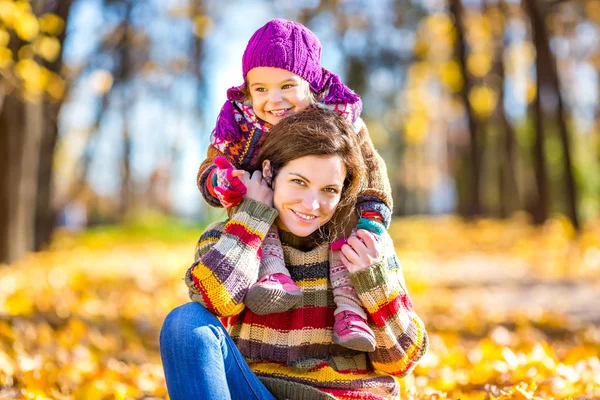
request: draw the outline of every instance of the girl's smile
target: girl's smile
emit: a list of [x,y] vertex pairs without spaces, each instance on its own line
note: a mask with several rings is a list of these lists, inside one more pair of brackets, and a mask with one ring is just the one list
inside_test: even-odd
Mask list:
[[252,103],[252,107],[256,115],[263,120],[275,125],[283,118],[288,115],[306,109],[311,104],[310,95],[310,89],[307,81],[292,72],[283,69],[270,67],[257,67],[250,70],[247,75],[247,83]]

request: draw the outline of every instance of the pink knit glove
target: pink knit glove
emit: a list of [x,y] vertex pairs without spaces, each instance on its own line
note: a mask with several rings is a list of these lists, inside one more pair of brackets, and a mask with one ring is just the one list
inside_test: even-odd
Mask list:
[[226,208],[231,208],[237,206],[242,201],[243,197],[247,190],[242,181],[237,177],[232,176],[232,172],[236,169],[225,156],[219,156],[214,159],[214,163],[217,167],[213,176],[213,185],[215,194],[221,203]]

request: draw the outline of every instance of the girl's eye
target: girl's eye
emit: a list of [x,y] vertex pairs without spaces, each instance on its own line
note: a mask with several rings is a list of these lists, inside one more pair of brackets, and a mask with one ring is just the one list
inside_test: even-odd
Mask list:
[[291,84],[286,84],[282,86],[282,89],[288,89],[293,87],[293,85]]

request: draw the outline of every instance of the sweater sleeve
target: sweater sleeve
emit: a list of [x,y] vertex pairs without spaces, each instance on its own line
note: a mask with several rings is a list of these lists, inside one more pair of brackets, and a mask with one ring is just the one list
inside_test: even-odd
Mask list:
[[186,273],[185,280],[190,292],[191,299],[201,304],[215,315],[221,317],[237,315],[244,309],[244,298],[249,287],[257,281],[261,255],[261,245],[264,238],[277,215],[276,210],[262,203],[249,199],[245,199],[236,210],[227,222],[220,222],[209,226],[200,237],[196,249],[195,261]]
[[358,134],[361,151],[367,170],[367,180],[365,188],[359,193],[357,201],[357,207],[360,215],[366,211],[374,211],[381,215],[384,226],[388,227],[390,222],[393,208],[393,202],[390,183],[387,173],[387,168],[384,161],[377,151],[374,147],[368,131],[364,123]]
[[423,322],[415,312],[405,284],[400,263],[395,254],[391,237],[386,233],[384,238],[386,253],[384,260],[364,270],[350,274],[350,278],[364,307],[369,315],[370,325],[375,334],[377,344],[374,352],[368,354],[375,370],[397,376],[404,376],[410,372],[424,354],[428,345],[428,337]]
[[216,166],[213,159],[220,155],[224,154],[211,144],[208,148],[206,159],[201,164],[198,171],[196,181],[197,179],[197,186],[206,202],[213,207],[223,207],[218,198],[215,196],[212,185],[212,176],[215,172]]

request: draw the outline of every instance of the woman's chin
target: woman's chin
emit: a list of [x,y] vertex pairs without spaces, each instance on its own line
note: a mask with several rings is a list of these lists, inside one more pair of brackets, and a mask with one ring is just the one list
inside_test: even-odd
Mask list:
[[289,232],[299,237],[305,237],[309,236],[315,232],[319,227],[319,225],[315,223],[311,224],[298,224],[293,222],[285,221],[279,221],[278,226],[279,228]]

